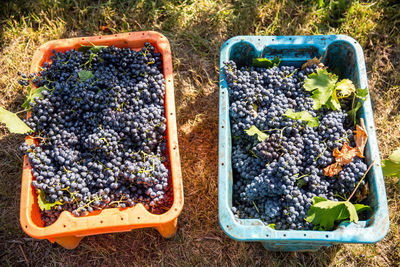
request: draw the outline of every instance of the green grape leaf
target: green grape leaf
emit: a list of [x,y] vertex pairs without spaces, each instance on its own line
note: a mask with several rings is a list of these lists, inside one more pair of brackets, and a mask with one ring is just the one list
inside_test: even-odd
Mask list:
[[78,72],[79,79],[83,82],[84,82],[89,79],[93,77],[94,76],[92,72],[90,71],[84,70],[82,70]]
[[47,87],[45,86],[40,87],[33,90],[32,91],[32,86],[30,85],[27,90],[27,95],[25,100],[23,104],[22,103],[22,107],[28,110],[31,108],[29,104],[31,102],[36,102],[33,100],[37,97],[39,97],[41,99],[45,98],[44,97],[42,93],[43,90],[47,90]]
[[347,112],[347,113],[352,120],[353,120],[355,126],[356,124],[357,114],[358,110],[362,107],[362,104],[359,102],[357,102],[356,106],[354,108]]
[[354,206],[356,210],[357,214],[362,213],[364,211],[372,211],[371,207],[367,205],[359,204],[354,204]]
[[266,68],[270,68],[274,66],[279,66],[279,65],[281,61],[278,57],[273,57],[275,58],[271,60],[266,58],[253,58],[253,63],[251,64],[255,67]]
[[326,70],[321,69],[317,69],[317,72],[309,75],[306,79],[303,86],[306,91],[313,91],[312,98],[314,102],[313,109],[317,110],[326,104],[334,92],[336,82],[337,82],[338,78],[335,74],[331,74]]
[[382,168],[384,176],[393,177],[395,176],[396,177],[400,178],[400,147],[399,147],[391,154],[387,160],[383,160],[382,163]]
[[288,117],[294,120],[299,120],[307,122],[307,124],[311,127],[318,127],[319,125],[319,123],[318,118],[314,117],[307,111],[295,112],[291,109],[289,109],[282,115]]
[[366,88],[362,89],[357,89],[356,92],[356,97],[357,97],[363,100],[364,102],[368,97],[368,89]]
[[62,203],[58,201],[57,201],[53,203],[47,202],[45,198],[45,192],[39,189],[38,192],[38,203],[39,207],[42,211],[45,210],[49,210],[53,207],[58,205],[62,205]]
[[246,134],[250,136],[257,135],[257,137],[258,141],[263,142],[268,136],[268,135],[262,132],[254,125],[253,125],[247,130],[245,130]]
[[336,110],[341,109],[341,106],[339,101],[335,93],[334,92],[326,104],[327,107],[333,110]]
[[107,46],[92,46],[90,50],[92,50],[93,53],[97,53],[102,49],[109,47]]
[[267,226],[275,230],[275,224],[272,223]]
[[297,185],[300,189],[301,188],[306,185],[307,185],[307,182],[304,181],[304,179],[301,179],[297,180]]
[[11,133],[24,134],[29,132],[33,132],[33,130],[24,123],[16,114],[9,111],[1,107],[0,108],[0,122],[4,123],[8,129]]
[[100,51],[101,49],[106,48],[108,47],[106,46],[97,46],[93,44],[91,45],[80,45],[82,46],[78,48],[77,51],[81,52],[85,52],[90,50],[94,53],[96,53]]
[[338,95],[343,98],[350,96],[351,94],[356,92],[356,89],[352,81],[348,79],[344,79],[337,83],[335,89]]
[[334,228],[335,222],[346,220],[357,223],[358,221],[357,209],[358,207],[359,212],[366,210],[368,206],[358,204],[357,208],[350,202],[348,201],[335,201],[327,200],[321,197],[313,197],[313,204],[310,208],[305,219],[307,221],[314,224],[317,230],[331,230]]

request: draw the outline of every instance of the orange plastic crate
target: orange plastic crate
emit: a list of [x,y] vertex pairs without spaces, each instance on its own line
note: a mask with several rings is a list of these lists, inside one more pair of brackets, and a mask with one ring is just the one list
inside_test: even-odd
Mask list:
[[[84,236],[107,233],[129,231],[133,229],[151,227],[156,228],[163,237],[171,237],[176,233],[177,219],[183,207],[183,189],[177,135],[171,51],[169,43],[166,37],[159,33],[151,31],[142,31],[103,36],[83,37],[50,41],[38,48],[33,57],[30,72],[39,72],[44,62],[51,62],[52,50],[59,52],[64,52],[71,49],[77,49],[82,45],[88,45],[92,44],[109,46],[113,45],[120,48],[130,48],[138,51],[143,47],[145,42],[149,42],[155,47],[156,51],[162,54],[163,71],[166,84],[165,89],[165,112],[167,120],[167,137],[170,160],[170,170],[172,178],[173,194],[173,205],[167,212],[158,215],[148,212],[141,203],[134,207],[126,208],[109,208],[99,211],[95,211],[84,217],[76,217],[67,211],[62,212],[60,216],[54,224],[46,227],[41,219],[40,211],[37,201],[37,195],[31,183],[34,178],[31,171],[31,167],[27,155],[24,159],[21,193],[20,220],[21,226],[28,235],[38,239],[47,239],[52,242],[56,242],[66,248],[71,249],[75,248]],[[31,145],[34,139],[27,137],[26,142]]]

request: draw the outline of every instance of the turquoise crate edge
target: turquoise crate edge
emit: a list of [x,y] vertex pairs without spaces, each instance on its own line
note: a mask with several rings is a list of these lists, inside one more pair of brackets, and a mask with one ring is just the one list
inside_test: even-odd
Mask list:
[[[373,186],[377,191],[377,202],[380,204],[375,213],[375,220],[364,222],[364,224],[371,223],[367,228],[358,228],[353,224],[341,228],[334,231],[311,231],[297,230],[277,231],[270,228],[265,225],[259,220],[254,219],[250,220],[235,219],[229,207],[229,181],[228,173],[231,172],[230,157],[230,145],[229,104],[228,91],[222,70],[223,63],[229,59],[229,49],[235,44],[239,42],[245,42],[250,43],[255,47],[258,54],[267,45],[265,41],[278,43],[283,40],[287,44],[295,42],[299,43],[314,44],[319,41],[323,41],[325,46],[325,52],[327,46],[335,40],[345,41],[351,45],[356,52],[356,60],[361,88],[368,88],[366,72],[363,52],[361,46],[353,38],[343,35],[322,35],[320,36],[236,36],[226,41],[222,46],[220,56],[220,93],[219,143],[219,220],[221,227],[227,235],[234,239],[244,241],[281,242],[288,243],[297,241],[314,242],[320,242],[324,245],[329,245],[335,243],[374,243],[380,240],[387,234],[389,227],[389,222],[386,195],[380,161],[371,105],[370,98],[363,105],[363,113],[370,138],[368,150],[372,148],[375,162],[371,172],[374,173]],[[247,233],[252,232],[251,235],[242,235],[243,232]],[[234,230],[239,227],[240,231]],[[255,44],[252,42],[259,42]]]

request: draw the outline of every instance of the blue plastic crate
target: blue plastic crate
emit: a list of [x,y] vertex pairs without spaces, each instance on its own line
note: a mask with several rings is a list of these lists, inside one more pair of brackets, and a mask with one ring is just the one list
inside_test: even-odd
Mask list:
[[309,59],[322,57],[322,62],[331,69],[340,74],[340,78],[349,78],[360,88],[367,88],[368,84],[363,52],[359,43],[350,37],[342,35],[321,35],[319,36],[239,36],[231,38],[223,44],[220,53],[220,81],[219,104],[219,217],[220,225],[227,235],[236,240],[243,241],[257,241],[262,242],[265,248],[270,250],[295,251],[316,250],[322,247],[343,243],[374,243],[379,241],[387,234],[389,227],[389,218],[386,194],[377,141],[370,98],[365,101],[361,110],[361,115],[364,119],[369,137],[366,148],[366,161],[369,166],[374,159],[374,163],[368,175],[370,191],[369,198],[369,203],[373,210],[371,218],[357,223],[343,223],[334,231],[279,230],[273,230],[258,219],[237,219],[231,210],[232,204],[233,173],[231,163],[231,155],[232,149],[229,110],[229,91],[223,71],[224,62],[231,60],[235,61],[238,65],[250,65],[254,57],[263,57],[271,59],[277,56],[282,60],[281,65],[290,65],[299,67]]

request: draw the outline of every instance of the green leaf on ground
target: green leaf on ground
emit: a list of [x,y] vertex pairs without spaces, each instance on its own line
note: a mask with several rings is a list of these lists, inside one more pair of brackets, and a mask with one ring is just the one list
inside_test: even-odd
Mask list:
[[16,114],[9,111],[1,107],[0,108],[0,122],[4,123],[8,129],[11,133],[24,134],[29,132],[33,132],[33,130],[24,123]]
[[318,118],[314,117],[307,111],[295,112],[291,109],[289,109],[282,115],[288,117],[294,120],[298,120],[307,122],[307,124],[311,127],[318,127],[319,125],[319,123]]
[[251,64],[255,67],[266,68],[270,68],[274,66],[279,66],[279,65],[281,61],[278,57],[273,57],[275,58],[271,60],[266,58],[253,58],[253,64]]
[[83,82],[84,82],[89,79],[93,77],[94,76],[92,72],[90,71],[84,70],[82,70],[78,72],[79,79]]
[[58,205],[62,205],[62,203],[58,201],[57,201],[53,203],[47,202],[45,198],[45,193],[41,190],[39,188],[38,193],[38,203],[39,207],[42,211],[45,210],[49,210],[53,207]]
[[32,91],[32,86],[30,85],[27,90],[27,94],[26,99],[22,105],[22,107],[26,109],[27,110],[31,108],[29,104],[31,102],[36,102],[33,100],[37,97],[39,97],[41,99],[45,98],[44,97],[42,93],[43,90],[47,90],[47,87],[45,86],[40,87],[33,90]]
[[[396,177],[400,178],[400,147],[399,147],[391,154],[387,160],[383,160],[382,163],[382,168],[384,176],[392,177]],[[400,179],[399,182],[400,184]]]
[[398,148],[394,151],[393,152],[389,157],[389,161],[390,160],[395,163],[400,164],[400,147]]
[[348,201],[335,201],[327,200],[321,197],[313,197],[313,204],[310,208],[307,214],[306,221],[312,223],[316,226],[315,229],[320,230],[332,230],[336,222],[346,220],[357,223],[358,221],[358,217],[357,212],[361,212],[366,210],[371,207],[364,205],[356,203],[357,207]]
[[275,224],[272,223],[267,226],[275,230]]
[[312,98],[314,102],[313,108],[317,110],[326,104],[330,98],[334,91],[336,82],[337,82],[338,78],[335,74],[330,74],[327,70],[317,69],[317,72],[309,75],[306,79],[303,86],[306,91],[313,91]]
[[257,137],[258,141],[263,142],[268,136],[268,135],[262,132],[254,125],[253,125],[247,130],[245,130],[246,134],[250,136],[257,135]]

